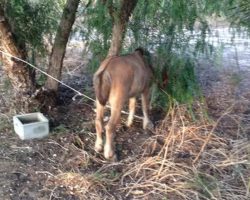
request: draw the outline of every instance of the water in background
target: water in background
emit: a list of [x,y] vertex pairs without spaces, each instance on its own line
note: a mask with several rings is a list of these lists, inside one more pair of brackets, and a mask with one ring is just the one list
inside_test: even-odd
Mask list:
[[240,33],[233,29],[231,29],[227,27],[222,27],[224,28],[213,28],[210,33],[207,37],[206,41],[210,44],[214,46],[219,51],[221,51],[221,62],[220,62],[222,67],[229,68],[234,71],[236,70],[241,71],[250,71],[250,38],[247,33],[243,31]]

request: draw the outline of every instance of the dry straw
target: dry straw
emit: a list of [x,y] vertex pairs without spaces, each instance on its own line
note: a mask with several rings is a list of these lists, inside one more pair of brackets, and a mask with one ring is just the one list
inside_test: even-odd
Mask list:
[[[198,114],[196,122],[192,120],[186,106],[182,105],[174,104],[162,122],[157,126],[153,135],[146,140],[142,146],[141,152],[115,163],[105,162],[102,158],[98,158],[93,154],[89,153],[89,158],[91,162],[99,164],[99,169],[92,173],[87,175],[84,173],[62,173],[54,177],[54,181],[55,185],[62,185],[81,199],[185,199],[189,200],[198,199],[223,199],[246,200],[250,198],[249,193],[250,162],[249,161],[250,145],[248,139],[244,136],[234,139],[224,136],[219,136],[216,132],[218,126],[223,117],[230,116],[231,108],[224,113],[216,122],[206,119],[200,107],[196,110]],[[238,120],[238,125],[240,128],[240,123]],[[87,167],[91,168],[92,164]]]

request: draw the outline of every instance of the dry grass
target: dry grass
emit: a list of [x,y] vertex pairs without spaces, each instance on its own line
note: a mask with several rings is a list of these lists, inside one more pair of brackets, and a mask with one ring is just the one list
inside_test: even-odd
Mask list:
[[[63,186],[67,188],[69,192],[77,196],[81,199],[187,199],[227,199],[242,200],[250,198],[249,192],[250,178],[250,144],[248,139],[243,135],[234,140],[226,135],[224,137],[216,135],[216,129],[221,120],[225,117],[230,116],[231,108],[220,117],[216,122],[206,119],[200,109],[197,110],[198,116],[196,121],[191,120],[190,115],[185,106],[181,106],[176,104],[167,115],[163,121],[156,127],[154,135],[147,139],[142,146],[140,154],[132,156],[115,163],[109,163],[96,158],[91,154],[89,159],[94,163],[101,163],[101,167],[94,172],[89,173],[67,173],[63,172],[53,177],[53,182],[55,186]],[[238,130],[240,135],[240,123],[238,120]],[[87,168],[92,168],[90,164]]]
[[99,173],[92,174],[82,175],[78,173],[68,172],[66,173],[61,173],[57,175],[52,178],[50,178],[48,185],[52,183],[56,186],[52,191],[51,193],[51,197],[54,195],[53,192],[56,188],[57,187],[66,188],[69,194],[75,195],[81,197],[83,198],[81,199],[93,199],[98,200],[105,199],[104,197],[103,199],[103,194],[107,195],[106,199],[109,199],[108,197],[108,193],[106,189],[107,186],[113,182],[110,179],[105,177],[105,174],[97,174]]
[[[153,148],[151,152],[157,149],[161,150],[154,156],[143,156],[135,162],[131,163],[127,166],[127,171],[122,177],[121,182],[127,182],[126,186],[121,188],[128,196],[136,191],[141,191],[137,197],[142,199],[149,196],[161,198],[167,197],[170,199],[247,199],[249,196],[248,180],[249,160],[248,152],[250,145],[248,139],[242,139],[231,141],[226,138],[220,138],[214,134],[215,128],[219,122],[211,123],[204,119],[200,118],[200,120],[193,123],[188,119],[188,114],[184,107],[176,106],[166,117],[156,131],[156,135],[147,143]],[[230,113],[227,112],[219,120]]]

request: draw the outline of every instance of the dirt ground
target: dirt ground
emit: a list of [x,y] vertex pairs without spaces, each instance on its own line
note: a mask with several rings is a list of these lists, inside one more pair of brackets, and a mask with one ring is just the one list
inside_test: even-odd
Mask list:
[[[66,188],[63,180],[56,176],[60,174],[67,176],[71,173],[79,173],[87,175],[95,174],[97,178],[94,183],[98,185],[98,173],[100,170],[105,171],[103,167],[107,162],[100,154],[96,154],[93,148],[95,133],[94,122],[94,103],[83,98],[78,98],[73,102],[71,98],[75,95],[73,92],[64,87],[60,87],[61,98],[57,107],[52,110],[49,116],[51,129],[49,137],[39,140],[21,141],[14,132],[12,125],[12,116],[14,112],[10,106],[11,94],[11,90],[0,69],[1,74],[0,113],[0,199],[7,200],[30,200],[65,199],[70,200],[81,199],[85,199],[88,195],[83,198],[77,194],[77,188]],[[211,67],[209,61],[199,63],[200,66],[197,71],[200,81],[209,109],[209,113],[214,119],[218,119],[224,114],[230,112],[230,117],[225,116],[219,123],[217,128],[219,133],[225,137],[240,138],[248,137],[248,142],[250,137],[250,70],[241,70],[233,71],[226,68],[221,68]],[[131,129],[127,129],[125,125],[125,116],[123,116],[121,125],[117,128],[116,147],[119,160],[126,162],[131,157],[135,157],[145,151],[143,144],[145,140],[151,137],[153,133],[142,129],[142,123],[137,119]],[[65,83],[69,84],[75,88],[93,97],[93,93],[91,83],[91,76],[87,75],[80,57],[75,57],[65,61],[66,68],[63,79]],[[96,192],[104,199],[138,199],[133,196],[123,196],[115,185],[111,187],[108,181],[117,179],[119,173],[125,173],[123,168],[119,167],[119,163],[113,166],[114,171],[109,171],[105,176],[107,183],[107,188],[103,189],[105,194],[100,191]],[[164,113],[156,110],[152,112],[155,124],[159,124],[164,117]],[[144,199],[153,199],[146,196]],[[90,190],[89,195],[94,195]]]

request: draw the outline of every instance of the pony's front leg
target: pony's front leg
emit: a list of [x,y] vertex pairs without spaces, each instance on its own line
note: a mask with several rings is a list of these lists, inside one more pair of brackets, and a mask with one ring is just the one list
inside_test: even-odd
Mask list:
[[103,139],[102,137],[103,123],[104,108],[103,104],[102,106],[98,100],[96,100],[96,117],[95,121],[96,133],[95,150],[97,152],[101,152],[103,149]]

